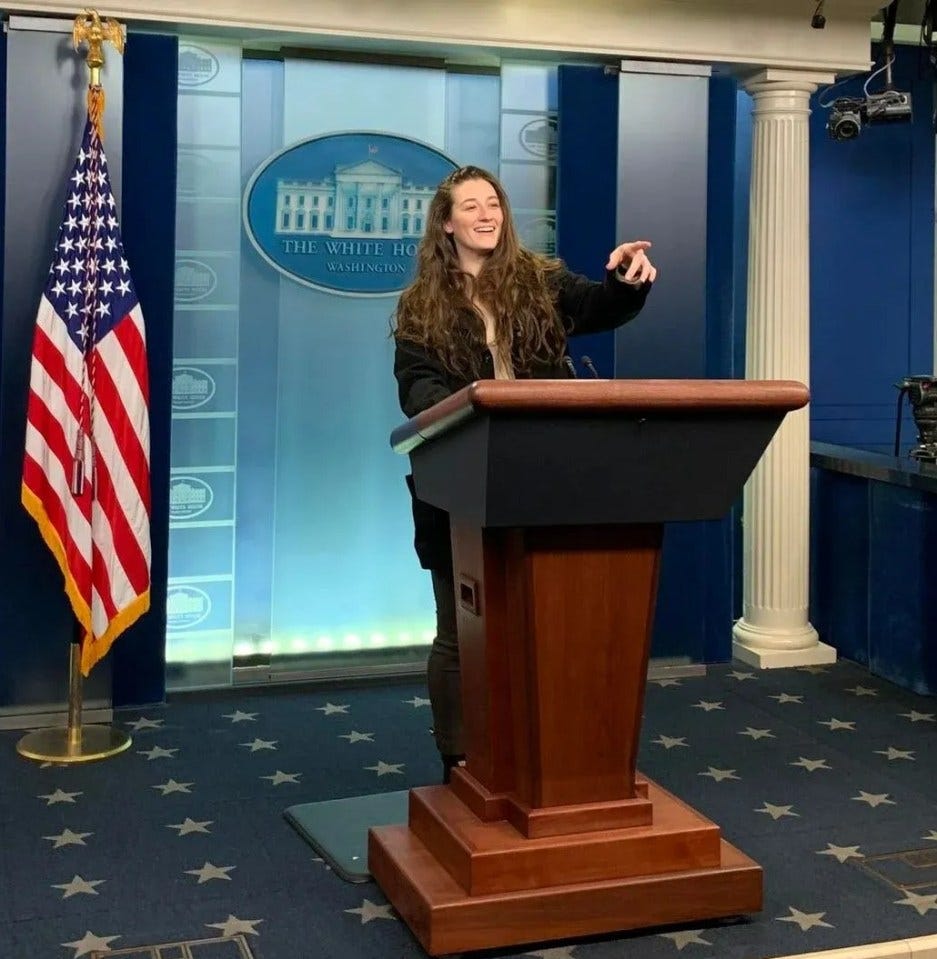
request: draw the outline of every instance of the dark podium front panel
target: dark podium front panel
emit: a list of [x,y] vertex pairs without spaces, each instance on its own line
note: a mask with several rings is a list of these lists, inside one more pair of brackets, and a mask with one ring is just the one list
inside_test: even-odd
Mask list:
[[711,414],[702,429],[699,417],[674,412],[625,415],[613,419],[601,415],[548,417],[513,413],[480,415],[410,453],[418,497],[465,520],[485,527],[600,524],[709,520],[725,516],[782,419],[776,413],[733,411]]

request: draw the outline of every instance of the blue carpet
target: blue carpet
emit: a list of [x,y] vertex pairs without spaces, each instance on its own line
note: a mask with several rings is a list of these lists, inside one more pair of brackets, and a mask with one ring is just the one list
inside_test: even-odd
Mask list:
[[[283,690],[239,696],[202,694],[118,718],[135,738],[129,751],[109,761],[82,767],[41,767],[16,755],[17,733],[0,733],[0,954],[6,959],[89,956],[107,949],[129,955],[134,946],[241,935],[257,959],[419,957],[424,953],[374,884],[347,884],[331,872],[282,816],[291,805],[433,783],[438,778],[425,687],[414,684],[306,692]],[[847,662],[831,667],[756,673],[738,665],[714,667],[703,677],[649,684],[639,769],[719,824],[727,839],[764,866],[765,911],[748,919],[509,950],[508,955],[534,954],[544,959],[651,959],[684,955],[752,959],[937,933],[937,703],[896,688]]]

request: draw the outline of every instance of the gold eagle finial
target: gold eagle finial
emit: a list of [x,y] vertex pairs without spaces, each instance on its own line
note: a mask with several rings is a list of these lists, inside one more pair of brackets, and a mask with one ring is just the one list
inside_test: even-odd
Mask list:
[[124,34],[119,22],[106,18],[102,19],[95,9],[85,9],[75,18],[72,37],[74,48],[77,50],[82,42],[87,42],[88,46],[86,61],[91,71],[91,86],[98,86],[100,81],[100,70],[104,63],[104,43],[109,40],[120,54],[124,51]]
[[117,21],[106,18],[102,19],[95,9],[85,9],[75,18],[72,36],[74,48],[77,50],[82,42],[88,42],[88,51],[85,58],[90,71],[88,95],[88,105],[89,117],[93,123],[100,139],[103,140],[104,91],[101,85],[101,69],[104,65],[104,43],[109,40],[121,55],[124,49],[124,35],[122,27]]

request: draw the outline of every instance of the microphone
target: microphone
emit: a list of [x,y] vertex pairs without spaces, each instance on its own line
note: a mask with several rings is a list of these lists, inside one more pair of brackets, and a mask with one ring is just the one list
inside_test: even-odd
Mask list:
[[581,358],[582,363],[594,378],[599,379],[599,374],[591,358],[584,354]]
[[577,374],[575,366],[570,356],[564,355],[562,362],[568,373],[570,378],[575,379],[577,378]]

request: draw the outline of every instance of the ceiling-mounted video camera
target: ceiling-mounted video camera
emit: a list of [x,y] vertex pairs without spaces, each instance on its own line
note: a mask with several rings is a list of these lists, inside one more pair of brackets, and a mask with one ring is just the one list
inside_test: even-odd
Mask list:
[[[912,118],[912,106],[910,93],[894,89],[892,71],[895,60],[894,36],[900,0],[891,0],[883,9],[883,25],[882,52],[884,63],[866,79],[861,97],[840,97],[829,102],[821,101],[821,105],[830,109],[827,125],[827,129],[831,138],[838,141],[852,140],[859,136],[864,126],[900,122],[910,122]],[[885,89],[877,92],[870,92],[871,83],[881,74],[885,75]]]
[[865,125],[899,122],[909,122],[912,118],[912,107],[910,93],[896,90],[887,90],[882,92],[868,95],[862,98],[837,98],[831,105],[827,128],[832,139],[842,141],[855,139]]

